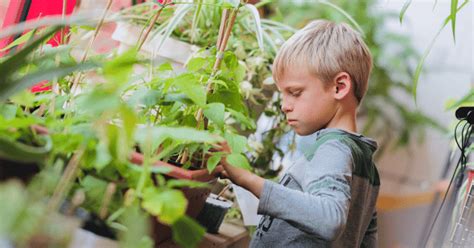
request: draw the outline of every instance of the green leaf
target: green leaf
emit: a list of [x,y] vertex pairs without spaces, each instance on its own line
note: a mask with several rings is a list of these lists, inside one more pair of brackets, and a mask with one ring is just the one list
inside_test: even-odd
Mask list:
[[120,247],[127,248],[150,248],[154,247],[153,240],[146,235],[150,232],[151,227],[149,221],[150,217],[140,208],[138,204],[134,204],[126,208],[121,219],[121,221],[128,229],[119,233],[119,237]]
[[198,71],[201,69],[206,67],[208,63],[206,58],[200,57],[195,57],[191,59],[190,59],[188,63],[187,64],[186,69],[187,67],[188,71]]
[[112,157],[109,152],[107,144],[106,144],[103,142],[99,142],[99,143],[96,147],[95,151],[96,153],[94,167],[95,168],[100,172],[102,169],[112,161]]
[[107,182],[101,179],[88,175],[87,176],[83,178],[80,182],[80,184],[83,188],[86,195],[86,199],[89,205],[90,204],[95,210],[99,210],[101,204],[107,187]]
[[203,0],[198,0],[197,5],[197,7],[193,17],[192,25],[191,30],[191,42],[192,44],[194,40],[196,35],[196,28],[199,23],[199,18],[203,4]]
[[231,83],[228,84],[228,89],[224,89],[222,88],[216,89],[213,93],[209,95],[209,102],[218,102],[223,103],[226,107],[227,108],[233,109],[242,112],[246,112],[246,106],[244,105],[242,97],[239,91],[239,87],[235,84]]
[[222,80],[213,79],[209,82],[211,82],[211,84],[220,85],[227,89],[230,88],[226,85],[228,84]]
[[60,67],[43,69],[32,73],[28,74],[21,78],[16,80],[10,81],[5,85],[3,85],[0,91],[0,103],[17,92],[33,85],[44,80],[51,80],[56,78],[60,78],[69,74],[75,72],[96,68],[98,65],[94,63],[90,62],[80,63],[82,64],[72,65],[61,65]]
[[172,188],[181,188],[185,187],[194,188],[209,188],[210,186],[208,183],[190,180],[181,179],[177,180],[173,179],[171,179],[167,181],[167,187]]
[[0,137],[0,157],[10,159],[15,161],[24,162],[34,162],[38,163],[44,161],[44,160],[52,149],[52,139],[48,136],[40,136],[37,138],[42,139],[44,145],[38,146],[29,145],[1,136]]
[[169,190],[159,191],[158,189],[151,187],[145,189],[143,197],[142,207],[146,210],[151,214],[157,216],[164,223],[168,224],[172,224],[184,216],[186,209],[187,205],[187,201],[184,195],[181,191],[177,190]]
[[474,89],[471,89],[470,92],[458,100],[451,100],[445,103],[445,110],[453,110],[453,109],[461,106],[465,106],[474,105]]
[[453,38],[454,42],[456,40],[455,37],[455,32],[456,20],[457,12],[458,0],[451,0],[451,5],[450,12],[452,28]]
[[334,9],[348,19],[351,24],[357,29],[362,36],[365,36],[365,34],[363,30],[353,17],[344,10],[338,6],[334,4],[327,1],[321,1],[323,0],[317,2],[328,6]]
[[400,23],[404,22],[403,21],[404,16],[406,12],[412,1],[413,0],[407,0],[404,4],[402,8],[400,13],[399,18]]
[[170,36],[175,29],[179,24],[179,23],[183,21],[186,15],[194,6],[191,4],[182,4],[184,5],[179,5],[174,12],[167,25],[163,27],[158,29],[154,34],[153,32],[153,38],[157,32],[161,35],[160,40],[158,45],[155,49],[155,53],[156,51],[157,53],[164,43]]
[[26,206],[28,199],[26,191],[20,181],[16,180],[12,180],[0,183],[0,202],[2,202],[2,208],[0,212],[0,219],[3,221],[0,221],[0,234],[4,235],[11,233],[15,231],[14,227],[19,218],[24,212],[22,211]]
[[224,120],[225,108],[224,104],[220,103],[211,103],[206,105],[203,112],[206,117],[220,127],[224,127]]
[[214,171],[214,170],[221,160],[222,156],[221,154],[213,154],[207,161],[207,168],[209,172],[210,173]]
[[172,225],[173,239],[176,243],[182,247],[187,248],[192,248],[197,247],[200,242],[204,236],[205,232],[206,232],[204,228],[200,226],[197,222],[186,216],[184,216],[179,219]]
[[[172,168],[168,167],[160,166],[154,166],[150,168],[150,172],[156,174],[166,174],[172,171]],[[143,168],[145,167],[132,164],[128,164],[128,168],[135,171],[140,172],[141,172],[145,169]]]
[[207,131],[203,131],[192,128],[186,127],[167,127],[161,126],[159,127],[154,127],[142,128],[137,131],[136,138],[140,143],[144,144],[148,137],[151,136],[153,141],[153,149],[156,149],[162,142],[168,138],[180,142],[187,142],[210,143],[215,143],[223,140],[218,136],[212,134]]
[[[412,90],[412,94],[414,98],[415,104],[417,101],[417,88],[420,75],[425,61],[430,52],[433,47],[435,42],[441,33],[444,28],[449,22],[451,19],[451,15],[446,18],[445,19],[442,25],[432,40],[429,45],[425,50],[419,62],[415,71]],[[458,12],[470,1],[465,1],[458,7],[456,12]]]
[[131,49],[120,55],[111,60],[104,65],[104,76],[112,83],[117,85],[121,85],[126,82],[127,82],[130,75],[133,69],[133,66],[138,62],[137,57],[137,51],[135,48],[131,48]]
[[245,151],[247,144],[247,138],[244,136],[227,132],[226,132],[224,136],[224,137],[229,145],[233,153],[242,153]]
[[[28,56],[39,46],[46,40],[47,40],[63,26],[57,26],[48,30],[41,36],[31,43],[12,56],[8,58],[0,64],[0,75],[5,78],[10,77],[12,72],[19,69],[23,65],[25,65]],[[5,84],[5,81],[2,82]]]
[[191,100],[201,107],[203,107],[206,103],[206,90],[203,86],[198,83],[194,75],[190,74],[183,74],[177,77],[176,77],[174,81],[174,85],[183,93],[188,96]]
[[95,88],[89,93],[80,95],[76,100],[78,108],[78,110],[89,113],[95,117],[100,116],[102,112],[116,110],[121,106],[119,97],[118,93],[113,90],[108,89],[103,86],[112,86],[107,83],[106,85],[99,85]]
[[10,120],[14,118],[15,118],[17,110],[18,110],[18,106],[11,104],[0,104],[0,116],[4,118],[4,120]]
[[0,48],[0,52],[3,52],[12,48],[13,47],[20,45],[26,42],[31,39],[36,31],[36,29],[34,29],[24,34],[12,42],[7,46],[1,49]]
[[263,30],[260,19],[260,15],[256,7],[252,4],[245,4],[245,6],[251,13],[255,24],[255,28],[256,36],[259,47],[262,50],[260,51],[264,51],[263,34]]
[[127,145],[131,146],[134,142],[133,137],[134,139],[135,129],[138,122],[138,117],[135,111],[134,111],[126,105],[122,105],[120,109],[120,113],[122,118],[123,124],[123,131],[125,132],[125,136],[126,140],[125,139],[126,144],[120,144],[123,145]]
[[235,9],[239,7],[240,1],[241,0],[221,0],[220,3],[223,8],[233,8]]
[[256,127],[256,125],[253,119],[250,118],[239,112],[232,109],[227,109],[228,113],[229,111],[233,117],[239,122],[245,126],[250,129],[255,129]]
[[28,90],[24,90],[12,96],[10,99],[13,103],[30,108],[34,106],[34,104],[35,98],[33,93],[30,93],[32,92]]
[[231,153],[233,154],[228,155],[226,159],[229,164],[236,167],[241,168],[248,170],[250,170],[252,169],[249,163],[247,158],[241,154]]
[[160,64],[160,66],[158,67],[158,71],[163,72],[168,71],[172,71],[174,70],[171,64],[172,63],[167,62]]

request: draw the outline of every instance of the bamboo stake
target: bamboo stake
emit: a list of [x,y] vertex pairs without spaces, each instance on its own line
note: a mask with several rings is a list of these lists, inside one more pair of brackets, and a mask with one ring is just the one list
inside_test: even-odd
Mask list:
[[[217,73],[219,69],[223,59],[225,50],[232,31],[233,26],[234,26],[238,11],[238,9],[232,9],[229,15],[229,9],[225,9],[222,16],[219,31],[219,33],[216,45],[218,49],[216,56],[216,60],[213,67],[212,73],[207,82],[206,89],[206,93],[212,92],[212,86],[211,82]],[[203,117],[203,110],[201,107],[196,114],[197,127],[198,129],[201,124]],[[180,163],[184,164],[186,161],[188,156],[188,152],[189,151],[185,150],[182,155]]]
[[[103,25],[106,16],[111,7],[113,1],[112,0],[108,0],[106,7],[96,28],[95,31],[88,44],[81,59],[81,63],[85,61],[91,48],[101,29]],[[74,77],[73,82],[71,88],[71,92],[73,93],[75,92],[80,80],[82,73],[78,72]]]
[[71,159],[67,165],[61,178],[55,189],[53,195],[48,203],[47,209],[52,212],[57,210],[64,196],[69,190],[72,182],[75,178],[77,176],[77,172],[79,165],[80,160],[85,150],[84,148],[79,149],[81,150],[76,151]]
[[221,46],[222,39],[224,34],[224,30],[225,30],[228,17],[229,13],[228,9],[224,9],[221,19],[220,27],[219,29],[217,42],[216,47],[217,45],[217,50],[219,50]]
[[108,184],[102,204],[100,209],[99,216],[101,219],[105,219],[107,215],[108,211],[108,208],[115,192],[116,190],[116,184],[113,182],[112,182]]
[[[66,28],[65,27],[61,29],[61,40],[59,41],[61,45],[65,43]],[[63,0],[62,9],[62,18],[64,21],[66,14],[66,12],[67,0]]]
[[218,199],[230,188],[232,184],[230,184],[230,183],[226,185],[218,194],[216,198],[217,199]]
[[166,5],[161,5],[160,9],[159,9],[155,15],[147,28],[144,35],[137,48],[137,51],[140,51],[141,48],[145,42],[153,27],[156,22],[161,14],[165,6]]
[[81,60],[81,62],[84,62],[86,60],[88,53],[97,37],[104,23],[104,21],[108,11],[110,10],[112,2],[113,2],[112,0],[108,0],[106,7],[106,8],[103,13],[95,31],[92,38],[90,40],[88,44]]

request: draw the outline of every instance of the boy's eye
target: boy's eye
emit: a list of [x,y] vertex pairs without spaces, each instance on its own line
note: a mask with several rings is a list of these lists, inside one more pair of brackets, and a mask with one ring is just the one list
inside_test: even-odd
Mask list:
[[290,92],[291,95],[296,97],[300,95],[301,94],[301,90],[299,91]]

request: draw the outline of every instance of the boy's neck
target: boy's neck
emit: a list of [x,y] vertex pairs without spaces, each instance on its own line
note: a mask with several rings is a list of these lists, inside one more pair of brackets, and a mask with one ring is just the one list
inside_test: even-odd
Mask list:
[[339,108],[336,112],[335,116],[331,120],[326,127],[327,128],[335,128],[355,133],[357,133],[356,114],[356,109],[347,109]]

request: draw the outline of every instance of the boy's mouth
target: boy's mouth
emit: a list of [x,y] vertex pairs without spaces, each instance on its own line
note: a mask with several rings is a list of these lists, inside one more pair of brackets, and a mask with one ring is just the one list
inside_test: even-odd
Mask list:
[[296,119],[288,119],[287,122],[289,125],[295,124],[297,121]]

